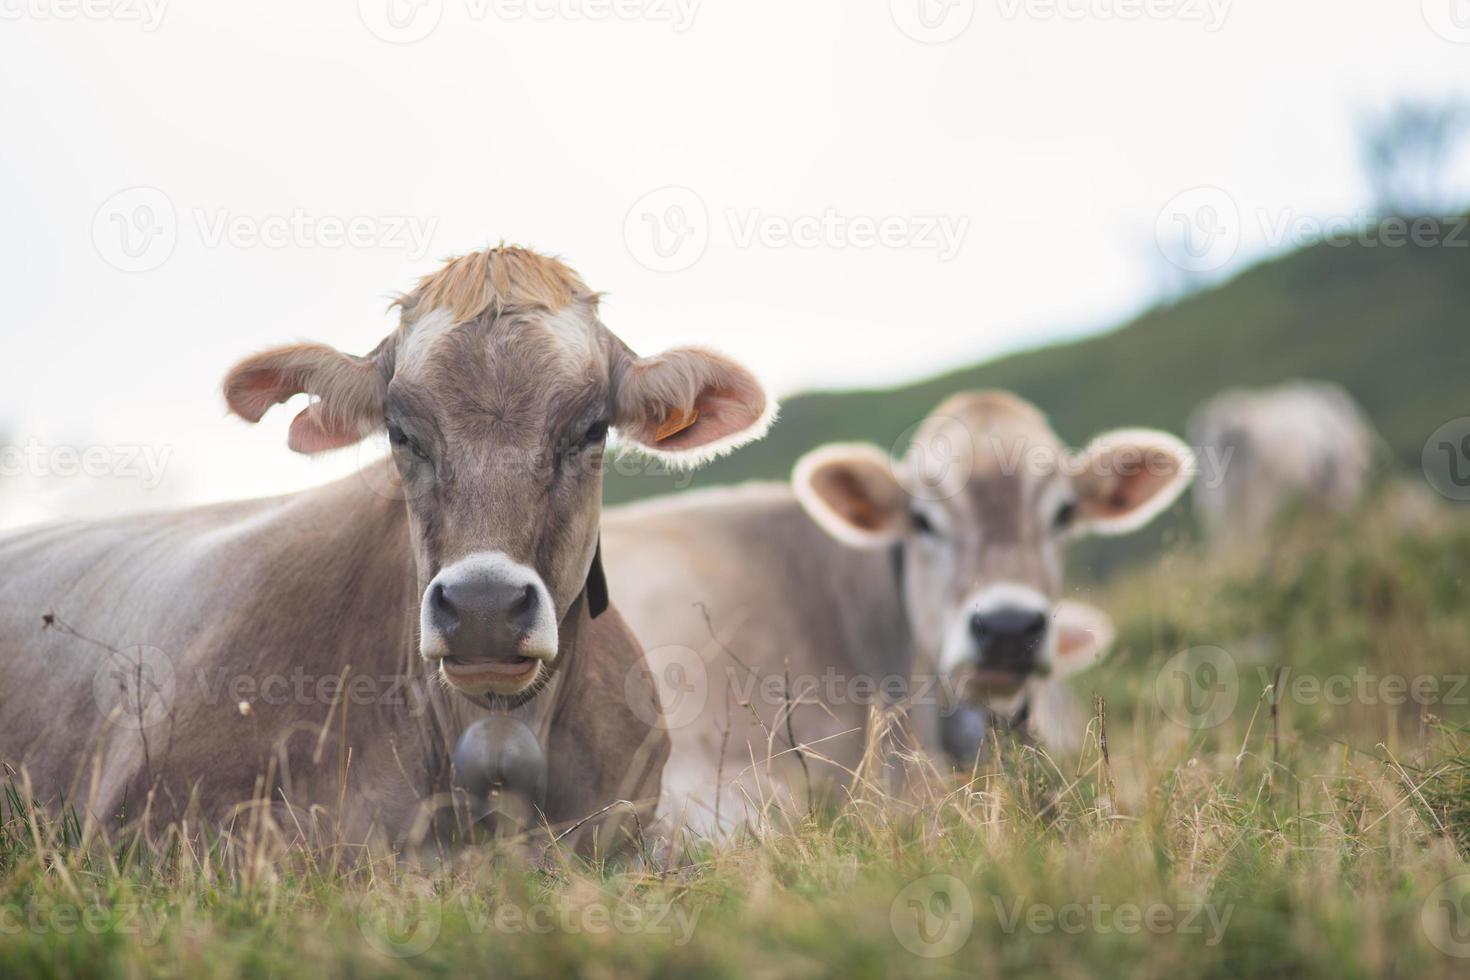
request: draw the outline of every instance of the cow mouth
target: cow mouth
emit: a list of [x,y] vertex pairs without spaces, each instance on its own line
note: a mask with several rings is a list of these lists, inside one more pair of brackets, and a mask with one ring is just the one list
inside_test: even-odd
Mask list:
[[963,671],[959,679],[961,691],[969,701],[982,701],[992,698],[1008,698],[1020,692],[1030,678],[1037,675],[1037,671],[994,667],[972,667]]
[[451,685],[467,693],[474,694],[492,693],[511,694],[520,692],[531,684],[539,672],[541,661],[530,657],[518,657],[506,660],[467,661],[456,657],[445,657],[440,662],[440,671]]

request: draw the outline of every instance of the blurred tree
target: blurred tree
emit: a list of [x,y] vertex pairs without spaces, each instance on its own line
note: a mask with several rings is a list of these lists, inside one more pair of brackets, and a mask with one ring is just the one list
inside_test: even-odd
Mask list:
[[1381,216],[1450,215],[1463,205],[1463,201],[1449,199],[1457,193],[1452,185],[1454,161],[1470,131],[1470,103],[1457,97],[1435,102],[1407,100],[1396,103],[1383,112],[1364,115],[1360,128],[1362,166],[1372,192],[1374,207]]

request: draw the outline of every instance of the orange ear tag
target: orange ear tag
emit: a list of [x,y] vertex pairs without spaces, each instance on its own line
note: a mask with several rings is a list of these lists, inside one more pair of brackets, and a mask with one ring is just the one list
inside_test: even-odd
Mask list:
[[697,408],[691,408],[687,413],[676,407],[671,409],[669,413],[655,434],[655,442],[662,442],[693,426],[697,422],[700,413]]

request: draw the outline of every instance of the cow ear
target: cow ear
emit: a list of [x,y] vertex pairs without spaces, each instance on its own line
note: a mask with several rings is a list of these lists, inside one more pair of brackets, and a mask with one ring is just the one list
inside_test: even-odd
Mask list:
[[1086,604],[1069,600],[1061,600],[1055,604],[1052,613],[1052,629],[1055,635],[1054,646],[1053,676],[1059,678],[1074,674],[1093,666],[1105,658],[1110,651],[1116,634],[1111,618],[1104,612]]
[[1082,530],[1105,535],[1125,534],[1141,528],[1172,504],[1189,485],[1195,473],[1195,456],[1179,439],[1165,432],[1141,429],[1128,429],[1106,433],[1094,439],[1084,451],[1072,460],[1079,497],[1078,526]]
[[621,437],[654,456],[685,465],[695,466],[763,436],[775,417],[776,404],[756,378],[743,366],[721,355],[699,348],[675,348],[655,356],[634,359],[619,377],[615,423]]
[[858,548],[880,548],[894,544],[904,537],[908,526],[909,496],[893,472],[893,460],[878,447],[866,444],[833,444],[811,451],[798,460],[793,473],[793,489],[804,510],[822,529],[842,543]]
[[382,425],[387,385],[372,358],[355,357],[321,344],[295,344],[268,350],[241,360],[226,376],[223,386],[225,399],[232,412],[250,422],[258,422],[269,408],[303,392],[316,399],[295,417],[289,429],[288,446],[296,452],[311,454],[354,444]]

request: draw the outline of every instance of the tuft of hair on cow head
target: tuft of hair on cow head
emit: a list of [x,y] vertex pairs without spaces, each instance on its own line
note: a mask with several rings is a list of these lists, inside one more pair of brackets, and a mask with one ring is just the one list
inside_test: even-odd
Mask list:
[[680,466],[696,466],[762,437],[774,420],[778,406],[755,376],[740,364],[720,354],[699,347],[682,347],[627,362],[618,376],[614,425],[621,438],[648,454]]
[[224,398],[232,412],[251,423],[258,422],[270,408],[304,392],[315,399],[295,417],[289,429],[288,446],[298,453],[313,454],[355,444],[382,426],[388,380],[377,364],[386,351],[383,345],[366,357],[351,356],[324,344],[302,343],[269,349],[243,359],[230,370],[223,383]]
[[1197,468],[1193,452],[1180,440],[1167,432],[1145,429],[1124,429],[1107,432],[1093,439],[1070,463],[1078,490],[1078,528],[1085,532],[1103,535],[1122,535],[1139,529],[1173,504],[1193,480]]

